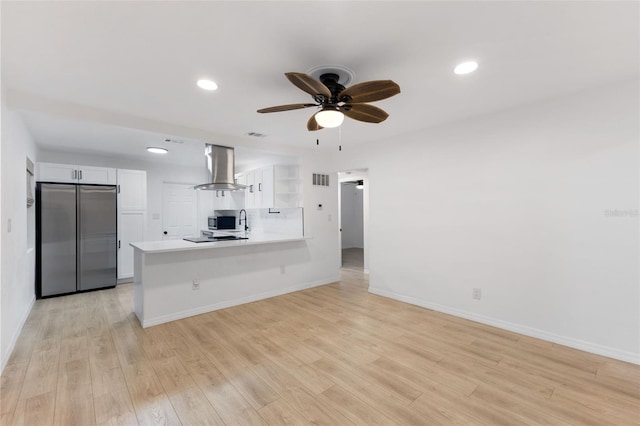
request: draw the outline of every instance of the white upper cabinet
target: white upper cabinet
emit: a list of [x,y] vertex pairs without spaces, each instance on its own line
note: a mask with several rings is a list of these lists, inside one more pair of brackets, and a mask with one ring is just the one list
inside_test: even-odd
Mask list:
[[90,184],[96,184],[115,185],[117,181],[116,172],[116,168],[111,168],[88,166],[73,165],[52,163],[37,163],[37,180],[43,182],[75,183]]
[[294,208],[303,206],[302,189],[302,183],[300,170],[300,166],[296,165],[274,165],[273,183],[273,202],[275,208]]
[[249,186],[245,191],[245,202],[246,208],[283,208],[302,207],[302,202],[301,183],[299,170],[299,166],[295,165],[277,165],[265,167],[247,172],[242,176],[243,182],[238,181]]
[[118,199],[118,209],[125,211],[144,211],[147,207],[147,192],[146,171],[122,169],[117,169]]

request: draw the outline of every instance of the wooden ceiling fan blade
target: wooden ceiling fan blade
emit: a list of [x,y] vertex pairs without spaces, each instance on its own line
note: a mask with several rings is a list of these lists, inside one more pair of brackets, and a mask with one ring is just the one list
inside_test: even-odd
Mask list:
[[331,96],[331,92],[324,84],[310,76],[303,73],[289,72],[284,74],[289,80],[293,84],[300,89],[313,96],[320,95],[330,98]]
[[372,102],[388,98],[397,94],[400,93],[400,86],[391,80],[375,80],[377,81],[372,81],[356,84],[347,88],[339,94],[338,98],[350,97],[349,103],[359,103]]
[[307,123],[307,127],[309,131],[315,131],[323,129],[323,127],[318,124],[315,118],[315,114],[311,116]]
[[314,107],[318,105],[316,104],[289,104],[287,105],[283,105],[265,108],[257,110],[258,113],[265,113],[278,112],[292,110],[305,108],[310,107]]
[[355,120],[372,123],[379,123],[385,120],[389,115],[383,110],[379,108],[372,105],[364,104],[356,104],[352,105],[348,104],[344,106],[348,107],[339,109],[348,117]]

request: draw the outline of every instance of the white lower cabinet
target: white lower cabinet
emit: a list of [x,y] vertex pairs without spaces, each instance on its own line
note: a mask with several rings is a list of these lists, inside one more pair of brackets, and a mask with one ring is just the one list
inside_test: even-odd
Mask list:
[[125,279],[133,277],[134,271],[133,267],[134,263],[133,249],[129,244],[133,242],[140,242],[144,241],[145,212],[118,212],[118,244],[119,248],[118,255],[118,279]]

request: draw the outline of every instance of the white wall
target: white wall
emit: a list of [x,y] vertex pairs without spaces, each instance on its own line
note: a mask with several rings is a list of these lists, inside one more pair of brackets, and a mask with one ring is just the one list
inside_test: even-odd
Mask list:
[[[37,149],[20,116],[2,103],[1,112],[2,117],[1,142],[2,150],[1,163],[1,235],[1,281],[0,343],[1,367],[4,368],[35,299],[34,283],[35,275],[35,205],[27,209],[26,203],[27,191],[26,162],[27,155],[33,162],[37,161]],[[12,224],[9,231],[9,220]]]
[[342,249],[353,248],[364,248],[363,225],[363,190],[356,189],[356,185],[348,183],[341,183],[341,227]]
[[[370,182],[370,291],[383,295],[627,361],[640,363],[640,311],[638,227],[639,187],[639,134],[638,81],[630,81],[447,125],[387,143],[370,144],[349,158],[347,149],[336,161],[337,170],[368,166]],[[403,233],[387,225],[395,219],[398,211],[395,207],[415,218]],[[472,300],[472,288],[482,288],[482,300]],[[627,216],[612,216],[615,209]]]

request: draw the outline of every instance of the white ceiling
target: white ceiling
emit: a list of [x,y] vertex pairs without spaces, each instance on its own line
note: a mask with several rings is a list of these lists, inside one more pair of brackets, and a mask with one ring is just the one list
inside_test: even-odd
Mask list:
[[[346,119],[341,129],[342,145],[356,144],[378,139],[395,140],[401,135],[435,125],[624,79],[638,78],[639,54],[638,2],[395,2],[294,1],[280,2],[88,2],[2,2],[2,84],[10,105],[26,112],[24,118],[40,146],[119,155],[137,155],[143,147],[170,134],[178,138],[202,134],[201,140],[245,138],[248,131],[267,133],[266,142],[313,147],[317,138],[338,138],[336,128],[310,133],[305,128],[311,109],[269,114],[255,113],[261,107],[310,101],[311,97],[290,84],[282,73],[290,71],[305,72],[321,64],[335,64],[348,67],[356,73],[353,83],[390,78],[399,84],[403,93],[375,104],[391,114],[382,124],[368,124]],[[476,74],[456,76],[451,71],[458,62],[472,58],[481,64]],[[220,90],[205,93],[195,85],[196,79],[206,77],[216,80]],[[201,143],[190,143],[197,155],[201,157]]]

